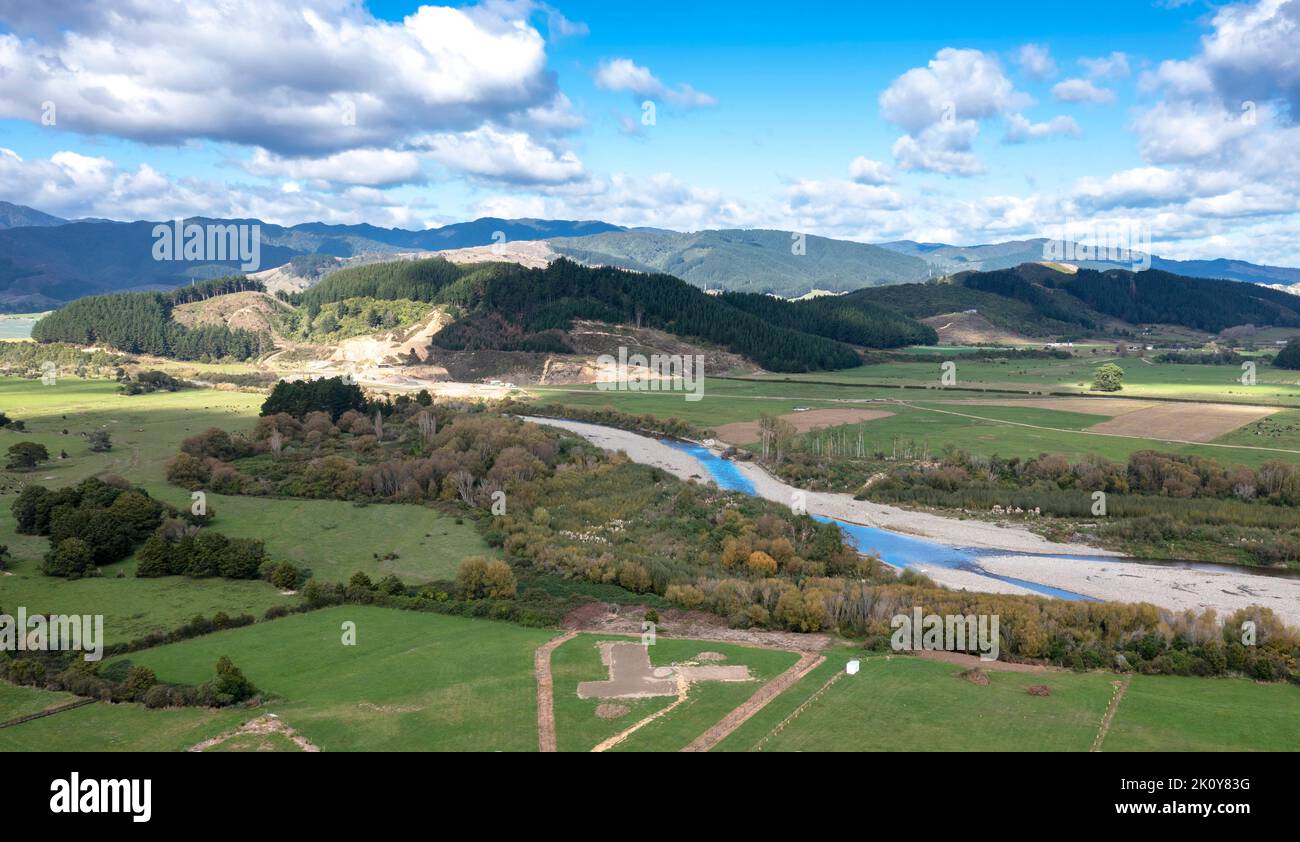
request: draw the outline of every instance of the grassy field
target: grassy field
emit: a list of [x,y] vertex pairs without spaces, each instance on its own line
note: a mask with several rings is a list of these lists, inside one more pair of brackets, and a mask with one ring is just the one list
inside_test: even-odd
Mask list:
[[[1243,371],[1239,366],[1154,363],[1140,358],[1097,354],[1062,360],[1010,360],[986,362],[963,361],[956,355],[956,383],[957,387],[1025,389],[1087,393],[1096,367],[1107,362],[1120,366],[1125,372],[1123,394],[1128,397],[1155,397],[1300,406],[1300,373],[1261,365],[1257,369],[1257,385],[1245,386],[1239,381]],[[936,355],[936,362],[904,362],[865,366],[841,371],[786,375],[770,375],[766,378],[778,381],[810,381],[855,384],[939,385],[941,359]]]
[[[261,690],[277,697],[258,712],[278,714],[290,726],[324,750],[430,750],[531,751],[537,748],[536,688],[532,670],[534,650],[556,633],[498,622],[361,606],[342,606],[214,634],[129,655],[125,660],[152,667],[161,679],[196,684],[211,677],[216,659],[227,654]],[[340,628],[346,620],[356,623],[356,646],[342,645]]]
[[[453,578],[460,561],[467,555],[498,556],[469,522],[456,523],[456,518],[423,506],[403,504],[376,504],[359,507],[344,501],[254,498],[211,494],[206,500],[215,514],[211,527],[231,537],[248,537],[265,541],[269,557],[309,568],[314,576],[331,581],[345,581],[356,571],[366,572],[373,579],[392,574],[410,584]],[[150,487],[151,494],[178,506],[189,506],[189,493],[171,486]],[[397,559],[381,558],[388,553],[396,553]]]
[[[0,405],[11,418],[24,420],[28,433],[0,430],[0,451],[16,441],[41,441],[54,455],[65,449],[70,456],[26,473],[0,472],[0,481],[11,487],[22,481],[57,487],[95,475],[118,473],[178,507],[189,505],[189,493],[165,483],[164,464],[179,451],[181,439],[214,425],[236,430],[252,425],[262,396],[211,390],[196,390],[123,397],[111,381],[60,378],[55,386],[14,378],[0,378]],[[473,554],[495,555],[473,526],[424,507],[405,505],[354,506],[340,501],[275,500],[210,495],[209,501],[216,514],[212,527],[230,536],[264,539],[271,558],[288,560],[327,580],[345,580],[359,569],[376,579],[391,573],[410,583],[452,578],[462,557]],[[10,508],[14,493],[0,495],[0,545],[7,545],[14,560],[7,576],[0,576],[0,609],[24,606],[30,611],[104,614],[106,643],[129,641],[149,632],[174,628],[196,614],[263,614],[268,607],[296,602],[263,582],[169,578],[136,580],[134,558],[106,567],[104,577],[70,582],[40,575],[39,563],[49,546],[45,537],[17,535]],[[101,427],[110,428],[115,448],[106,454],[91,453],[80,434]],[[395,553],[396,559],[376,558]]]
[[[917,658],[863,659],[859,674],[843,677],[781,730],[773,734],[773,729],[844,666],[850,652],[832,651],[827,661],[718,746],[720,750],[745,751],[761,746],[763,751],[958,751],[1057,750],[1086,751],[1094,738],[1111,695],[1113,674],[1056,672],[1049,674],[989,673],[990,684],[981,687],[958,677],[961,668]],[[1052,693],[1047,697],[1030,696],[1025,687],[1045,683]]]
[[[686,703],[639,730],[612,750],[621,751],[675,751],[684,747],[759,689],[763,683],[780,674],[797,660],[798,656],[789,652],[753,648],[708,641],[679,640],[660,637],[649,650],[652,665],[663,666],[692,659],[702,651],[716,652],[726,656],[722,664],[746,665],[756,680],[742,683],[701,682],[691,686]],[[629,712],[613,720],[602,720],[595,713],[602,700],[578,698],[576,690],[580,682],[607,679],[609,671],[601,662],[597,644],[602,641],[630,639],[611,635],[579,635],[556,649],[552,655],[557,740],[560,751],[589,751],[592,747],[672,703],[676,697],[608,700],[628,708]]]
[[[8,429],[0,430],[0,452],[19,440],[44,444],[54,459],[22,478],[54,487],[70,484],[93,475],[119,474],[138,484],[163,483],[166,461],[176,454],[183,439],[214,426],[235,430],[250,428],[265,397],[257,394],[198,389],[127,396],[118,395],[116,382],[60,377],[55,385],[45,387],[39,381],[0,376],[0,407],[10,418],[24,420],[28,431],[22,434]],[[100,428],[109,430],[114,448],[106,453],[91,453],[82,434]],[[67,452],[68,459],[59,459],[60,452]]]
[[[853,406],[888,411],[894,415],[867,422],[863,427],[867,449],[890,452],[894,441],[922,443],[938,454],[946,443],[979,455],[1029,458],[1044,452],[1060,453],[1075,461],[1093,454],[1120,463],[1135,451],[1147,449],[1206,457],[1225,463],[1256,466],[1273,459],[1300,460],[1300,455],[1285,451],[1300,451],[1300,410],[1285,410],[1220,437],[1210,444],[1178,444],[1159,439],[1102,435],[1087,429],[1108,419],[1103,416],[1032,407],[1002,407],[953,404],[956,399],[1015,397],[1004,394],[981,395],[969,392],[833,385],[779,381],[706,380],[703,399],[687,402],[680,393],[618,392],[576,387],[530,388],[544,402],[596,408],[610,406],[628,413],[681,418],[708,430],[731,422],[757,420],[761,414],[784,415],[801,406],[824,408]],[[1207,366],[1178,366],[1185,369],[1211,369]],[[851,371],[864,371],[887,367],[876,366]],[[1125,390],[1120,397],[1134,397]]]
[[1140,676],[1135,676],[1120,706],[1102,748],[1106,751],[1300,751],[1300,688],[1284,684],[1263,685],[1244,679],[1210,679],[1169,676]]
[[249,710],[218,710],[191,708],[148,710],[141,705],[97,703],[0,730],[0,752],[182,751],[203,740],[231,729],[250,717]]
[[0,682],[0,722],[40,712],[49,708],[73,701],[78,697],[68,693],[50,691],[28,687],[22,687]]

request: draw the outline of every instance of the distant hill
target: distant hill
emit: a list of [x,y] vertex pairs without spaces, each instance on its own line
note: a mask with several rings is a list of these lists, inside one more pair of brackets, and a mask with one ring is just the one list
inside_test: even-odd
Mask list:
[[[849,345],[798,328],[797,304],[765,298],[772,312],[756,313],[734,305],[722,297],[711,296],[673,276],[661,273],[641,274],[610,267],[590,268],[561,257],[544,268],[528,268],[512,263],[454,264],[442,258],[372,264],[338,271],[290,301],[302,304],[310,315],[328,303],[358,297],[413,300],[453,306],[462,316],[432,337],[435,345],[449,351],[516,351],[566,354],[575,352],[567,337],[577,319],[658,329],[677,336],[701,340],[751,360],[771,371],[809,371],[855,367],[861,360]],[[896,332],[880,335],[891,344],[899,342]],[[869,338],[863,324],[859,338]],[[903,320],[891,315],[891,326]]]
[[1032,337],[1072,337],[1097,332],[1114,320],[1132,324],[1172,324],[1216,333],[1226,328],[1248,324],[1260,326],[1300,326],[1300,297],[1264,286],[1227,280],[1186,277],[1155,269],[1141,272],[1083,269],[1070,274],[1032,263],[1009,269],[959,273],[943,283],[911,284],[860,290],[834,300],[840,304],[864,302],[920,319],[974,311],[998,329]]
[[55,226],[64,224],[66,220],[36,210],[28,207],[0,200],[0,229],[35,226]]
[[[965,246],[909,241],[896,241],[879,244],[882,248],[928,261],[945,274],[967,271],[990,271],[1015,267],[1027,263],[1044,261],[1046,238],[1037,238],[993,244]],[[1188,277],[1213,278],[1255,283],[1274,283],[1291,284],[1300,282],[1300,269],[1262,265],[1240,260],[1221,259],[1203,260],[1175,260],[1152,255],[1150,268],[1162,270]],[[1081,268],[1102,270],[1117,269],[1132,270],[1132,262],[1096,261],[1070,261]]]
[[[0,230],[0,311],[16,312],[48,309],[83,296],[126,290],[166,289],[239,271],[240,261],[157,261],[153,256],[155,222],[62,221],[47,216],[56,223]],[[558,235],[581,235],[621,230],[604,222],[524,219],[510,220],[490,217],[422,231],[380,228],[368,225],[330,225],[312,222],[286,228],[253,219],[187,219],[197,224],[259,224],[262,269],[281,266],[302,255],[390,257],[400,253],[489,245],[500,241],[535,240]]]
[[759,293],[772,293],[788,297],[802,296],[814,289],[841,292],[875,285],[925,280],[931,273],[926,261],[867,244],[810,236],[803,238],[803,253],[795,253],[792,232],[773,230],[737,230],[687,232],[623,231],[578,238],[551,238],[549,242],[554,251],[590,265],[610,265],[637,271],[670,273],[700,288]]

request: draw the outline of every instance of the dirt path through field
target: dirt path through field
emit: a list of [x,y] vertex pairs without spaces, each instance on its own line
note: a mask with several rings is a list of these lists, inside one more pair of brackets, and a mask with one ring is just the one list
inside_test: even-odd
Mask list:
[[1113,682],[1115,689],[1096,736],[1090,748],[1090,752],[1099,752],[1121,702],[1131,682],[1131,676],[1126,676],[1121,680]]
[[1275,452],[1300,455],[1300,450],[1228,444],[1165,437],[1158,435],[1137,435],[1103,431],[1091,428],[1074,430],[987,417],[929,407],[923,407],[907,401],[896,401],[898,404],[922,411],[945,414],[998,424],[1063,433],[1156,441],[1167,443],[1242,450]]
[[554,713],[554,691],[550,663],[551,655],[555,649],[577,635],[578,631],[570,631],[542,645],[535,650],[535,677],[537,684],[537,707],[539,752],[557,752],[557,740]]
[[798,661],[784,672],[764,685],[745,702],[730,712],[720,721],[681,750],[687,752],[705,752],[711,749],[761,710],[774,699],[825,661],[825,656],[813,653],[802,653]]
[[187,751],[192,752],[202,752],[235,738],[246,734],[261,735],[276,733],[282,734],[297,746],[301,751],[311,753],[320,752],[320,748],[282,721],[277,715],[268,714],[253,719],[234,729],[191,746]]
[[602,753],[624,741],[635,732],[659,718],[667,714],[687,700],[688,696],[689,683],[685,677],[679,674],[677,678],[677,697],[671,704],[647,716],[633,725],[593,747],[591,751],[595,753]]
[[762,751],[762,746],[779,733],[819,699],[847,673],[841,669],[828,680],[814,693],[748,750],[753,752]]

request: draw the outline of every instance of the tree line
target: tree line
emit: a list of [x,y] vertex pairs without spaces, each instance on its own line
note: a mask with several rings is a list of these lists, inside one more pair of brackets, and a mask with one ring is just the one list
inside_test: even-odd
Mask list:
[[41,343],[66,342],[82,345],[105,345],[122,352],[145,354],[188,360],[225,358],[250,359],[269,349],[271,344],[269,335],[220,325],[186,327],[172,320],[172,308],[181,304],[236,292],[266,290],[261,282],[240,276],[215,279],[166,292],[118,293],[81,298],[44,317],[33,326],[32,338]]

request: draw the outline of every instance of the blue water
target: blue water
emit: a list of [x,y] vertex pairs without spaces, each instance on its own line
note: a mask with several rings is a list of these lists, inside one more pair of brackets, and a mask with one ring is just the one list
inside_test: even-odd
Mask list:
[[[848,542],[861,552],[874,554],[893,566],[903,568],[924,565],[961,570],[1023,587],[1037,593],[1055,598],[1077,601],[1098,601],[1091,597],[1036,583],[992,573],[980,566],[974,552],[880,529],[846,522],[822,516],[815,516],[818,521],[837,524],[845,535]],[[663,443],[690,455],[703,465],[719,488],[756,495],[756,489],[747,477],[741,473],[734,462],[720,457],[703,446],[664,439]]]

